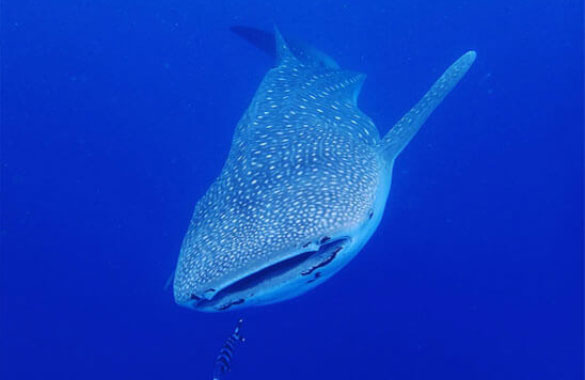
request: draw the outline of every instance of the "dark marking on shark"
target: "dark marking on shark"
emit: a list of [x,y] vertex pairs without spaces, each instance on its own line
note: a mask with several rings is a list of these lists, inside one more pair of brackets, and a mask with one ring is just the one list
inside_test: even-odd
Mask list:
[[246,301],[243,299],[237,299],[239,300],[232,301],[217,308],[217,310],[223,311],[235,305],[238,305],[243,303]]
[[305,283],[311,283],[315,281],[319,278],[321,277],[321,272],[316,272],[313,279],[310,280]]
[[302,272],[301,275],[305,276],[310,274],[315,270],[319,268],[321,268],[327,265],[333,261],[338,253],[344,248],[342,247],[337,247],[332,253],[332,254],[323,261],[307,270]]

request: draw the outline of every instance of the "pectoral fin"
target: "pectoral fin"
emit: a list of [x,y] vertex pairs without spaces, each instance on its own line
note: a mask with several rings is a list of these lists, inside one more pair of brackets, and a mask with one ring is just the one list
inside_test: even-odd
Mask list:
[[175,271],[173,271],[170,275],[165,284],[163,289],[166,291],[170,289],[173,283],[175,274]]
[[381,148],[388,161],[392,162],[411,140],[436,107],[441,103],[444,98],[462,78],[468,70],[476,58],[476,51],[468,51],[452,64],[432,86],[417,104],[396,123],[383,139],[381,143]]

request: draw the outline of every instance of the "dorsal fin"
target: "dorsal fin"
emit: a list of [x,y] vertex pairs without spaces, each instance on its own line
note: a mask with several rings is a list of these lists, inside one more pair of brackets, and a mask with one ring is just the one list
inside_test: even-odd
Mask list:
[[297,41],[293,41],[293,43],[289,44],[294,55],[304,64],[308,66],[321,67],[336,70],[340,68],[336,61],[326,54],[310,45]]
[[388,161],[393,161],[411,140],[418,131],[422,125],[434,110],[461,79],[465,74],[473,63],[476,57],[476,51],[468,51],[452,64],[432,86],[416,105],[398,121],[384,137],[381,143],[381,147],[384,155]]
[[274,26],[275,46],[276,53],[277,57],[277,61],[278,65],[282,64],[284,62],[292,60],[296,60],[296,58],[291,51],[286,41],[276,26]]
[[[315,66],[333,69],[339,69],[338,64],[330,57],[319,50],[307,44],[288,38],[284,39],[291,53],[301,62],[308,66]],[[258,29],[239,25],[237,26],[232,26],[230,30],[252,44],[272,57],[277,58],[277,54],[275,38],[275,34]]]

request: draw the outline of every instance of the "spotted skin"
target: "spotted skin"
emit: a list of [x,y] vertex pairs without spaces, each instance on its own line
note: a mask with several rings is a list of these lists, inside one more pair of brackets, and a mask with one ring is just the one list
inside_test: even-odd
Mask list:
[[[355,231],[372,218],[373,209],[380,195],[381,186],[389,187],[393,159],[384,155],[378,131],[370,119],[357,108],[356,100],[365,75],[310,61],[302,61],[290,51],[284,39],[277,32],[276,39],[279,63],[266,74],[249,106],[237,126],[228,158],[221,173],[197,204],[180,252],[174,283],[175,302],[193,308],[200,299],[211,299],[220,289],[250,274],[288,257],[299,248],[324,237],[339,235],[340,231]],[[223,310],[234,305],[243,306],[244,300],[239,298],[216,309]]]

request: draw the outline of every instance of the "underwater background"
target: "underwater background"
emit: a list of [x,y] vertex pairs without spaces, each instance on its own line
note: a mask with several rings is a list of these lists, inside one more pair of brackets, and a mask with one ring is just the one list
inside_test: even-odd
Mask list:
[[[228,379],[583,379],[583,1],[454,1],[201,1],[5,0],[2,4],[1,158],[0,379],[210,379],[215,356],[241,316],[246,342],[237,347]],[[358,104],[384,134],[420,98],[442,71],[466,50],[475,49],[479,55],[470,72],[438,108],[396,162],[391,193],[381,225],[362,252],[336,276],[305,295],[286,302],[234,312],[207,314],[178,307],[165,283],[173,271],[193,207],[223,166],[235,126],[273,60],[229,31],[232,25],[245,25],[271,30],[275,23],[285,35],[308,42],[332,56],[342,67],[368,74]]]

